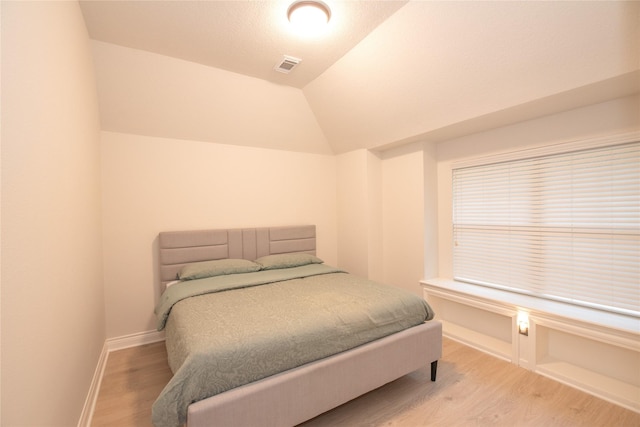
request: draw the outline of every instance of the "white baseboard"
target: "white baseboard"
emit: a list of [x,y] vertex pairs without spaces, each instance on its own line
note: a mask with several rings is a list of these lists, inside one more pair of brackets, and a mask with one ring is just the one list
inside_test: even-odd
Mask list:
[[120,337],[106,339],[102,351],[100,355],[89,391],[78,423],[78,427],[89,427],[91,423],[101,384],[108,358],[110,352],[161,341],[165,339],[165,332],[151,331],[147,331]]
[[109,352],[128,348],[152,343],[162,341],[166,338],[164,332],[152,331],[145,331],[147,332],[142,332],[125,336],[107,339],[105,343]]
[[106,340],[99,358],[85,403],[78,423],[78,427],[89,427],[91,423],[101,384],[108,357],[108,350]]

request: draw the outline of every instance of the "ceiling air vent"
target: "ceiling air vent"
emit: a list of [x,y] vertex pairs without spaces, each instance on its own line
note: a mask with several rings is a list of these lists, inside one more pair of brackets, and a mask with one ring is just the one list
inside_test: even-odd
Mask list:
[[301,59],[285,55],[284,55],[282,60],[278,62],[274,68],[274,70],[283,73],[287,74],[291,72],[301,61]]

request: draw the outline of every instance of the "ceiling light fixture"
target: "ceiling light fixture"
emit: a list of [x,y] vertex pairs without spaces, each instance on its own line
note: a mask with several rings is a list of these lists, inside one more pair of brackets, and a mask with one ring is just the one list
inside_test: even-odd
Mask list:
[[320,1],[299,1],[292,3],[287,12],[287,17],[296,30],[304,34],[316,34],[324,30],[330,19],[331,15],[329,7],[324,3]]

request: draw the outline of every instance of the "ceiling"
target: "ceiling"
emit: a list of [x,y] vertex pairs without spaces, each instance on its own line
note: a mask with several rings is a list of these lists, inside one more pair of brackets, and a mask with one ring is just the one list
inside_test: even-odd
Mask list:
[[[197,1],[81,0],[80,5],[93,44],[103,130],[143,135],[295,151],[338,154],[358,149],[381,151],[415,141],[441,141],[640,92],[640,2],[616,1],[533,1],[323,0],[333,11],[328,31],[318,38],[302,38],[292,33],[285,15],[292,0]],[[303,59],[289,75],[272,70],[285,54]]]
[[[97,40],[177,58],[226,70],[284,85],[302,88],[321,74],[356,45],[381,23],[407,3],[407,0],[379,1],[324,1],[330,6],[332,14],[327,30],[316,37],[303,37],[294,33],[287,19],[287,9],[294,0],[246,1],[96,1],[80,1],[90,38]],[[301,63],[289,75],[274,71],[274,66],[284,55],[302,59]]]

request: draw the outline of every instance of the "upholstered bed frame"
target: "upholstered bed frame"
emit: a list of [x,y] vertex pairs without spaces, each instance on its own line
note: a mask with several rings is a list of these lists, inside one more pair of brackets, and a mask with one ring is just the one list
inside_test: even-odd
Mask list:
[[[292,426],[303,422],[413,371],[431,364],[431,380],[435,380],[437,361],[442,355],[442,327],[439,321],[430,321],[353,349],[228,391],[190,405],[188,411],[188,427],[216,426]],[[161,289],[172,280],[183,265],[192,262],[228,258],[240,258],[254,260],[262,256],[279,253],[302,252],[315,254],[316,246],[315,225],[298,226],[165,232],[159,234]]]

